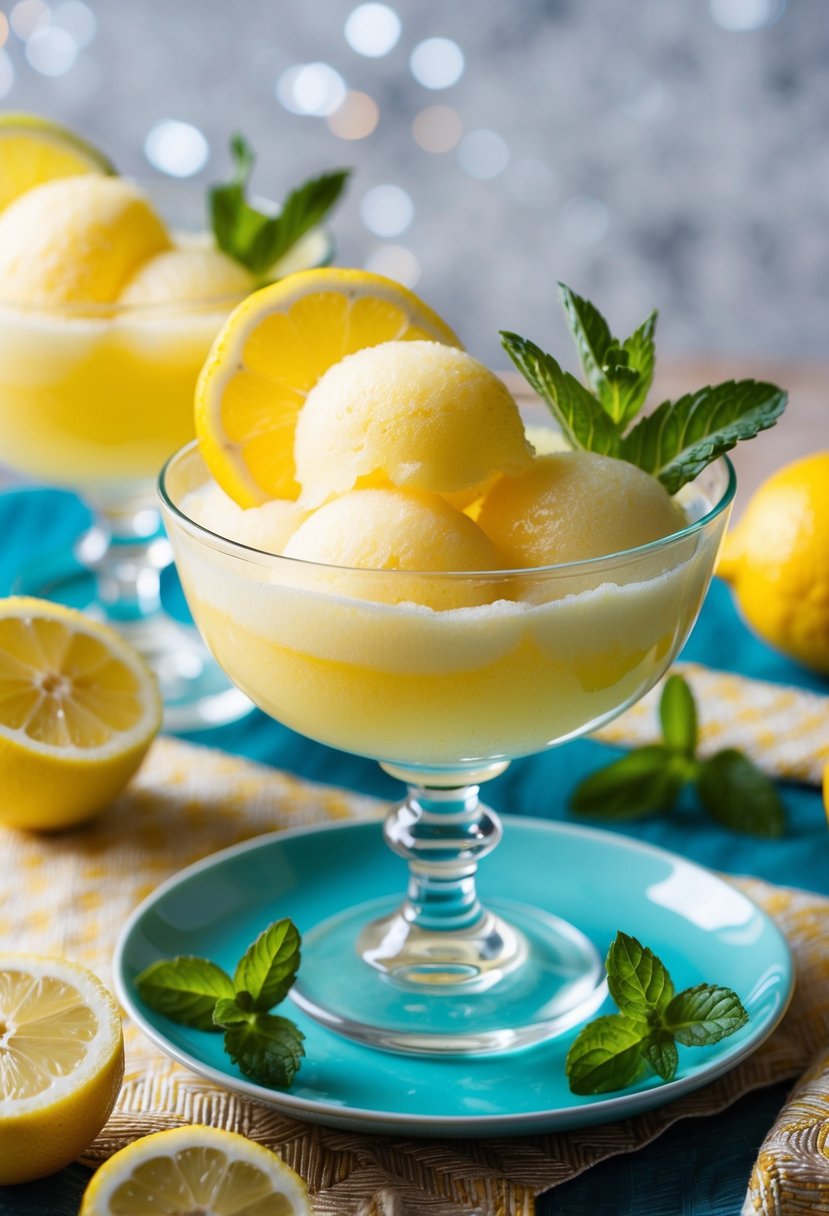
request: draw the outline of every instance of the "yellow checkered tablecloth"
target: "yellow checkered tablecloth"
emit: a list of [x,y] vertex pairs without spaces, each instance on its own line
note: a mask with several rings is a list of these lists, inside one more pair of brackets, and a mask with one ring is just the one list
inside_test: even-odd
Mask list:
[[[483,1214],[497,1216],[531,1216],[535,1195],[570,1178],[602,1158],[646,1144],[680,1117],[717,1112],[751,1089],[803,1075],[799,1091],[770,1134],[757,1162],[744,1212],[766,1216],[829,1213],[827,1134],[829,1130],[829,961],[826,948],[829,899],[746,878],[737,884],[778,920],[792,947],[798,976],[794,1003],[775,1034],[754,1054],[721,1079],[671,1105],[622,1122],[556,1135],[460,1142],[383,1138],[304,1124],[190,1074],[159,1053],[133,1026],[126,1024],[127,1071],[115,1113],[87,1157],[94,1164],[140,1134],[185,1122],[204,1122],[238,1130],[277,1149],[309,1182],[316,1212],[347,1216]],[[110,963],[116,937],[130,911],[165,878],[201,857],[263,832],[347,817],[377,817],[384,808],[373,799],[310,783],[227,754],[161,737],[132,785],[98,821],[52,838],[0,830],[0,940],[6,948],[68,957],[85,963],[111,984]],[[742,746],[767,767],[814,781],[829,753],[829,700],[684,667],[702,707],[705,747]],[[656,693],[601,733],[605,738],[637,744],[653,734]]]

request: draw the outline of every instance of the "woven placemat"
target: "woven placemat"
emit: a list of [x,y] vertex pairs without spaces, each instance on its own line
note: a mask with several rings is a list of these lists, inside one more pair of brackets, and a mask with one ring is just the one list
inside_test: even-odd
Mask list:
[[[203,1122],[239,1131],[274,1148],[308,1181],[316,1212],[348,1216],[530,1216],[536,1194],[573,1177],[601,1159],[643,1146],[680,1118],[717,1112],[750,1090],[799,1075],[829,1038],[829,994],[825,940],[829,899],[744,878],[736,884],[775,917],[792,945],[798,976],[796,996],[780,1028],[753,1056],[716,1082],[664,1108],[616,1123],[557,1135],[458,1141],[373,1136],[297,1122],[264,1105],[210,1084],[172,1063],[127,1022],[127,1071],[115,1113],[84,1159],[93,1165],[141,1134],[184,1123]],[[219,849],[270,830],[348,817],[377,817],[384,808],[373,799],[309,783],[236,757],[164,738],[157,741],[137,778],[105,814],[87,827],[50,838],[0,831],[0,868],[6,879],[0,898],[0,940],[8,948],[69,957],[84,962],[111,984],[110,962],[117,933],[132,909],[167,876]]]

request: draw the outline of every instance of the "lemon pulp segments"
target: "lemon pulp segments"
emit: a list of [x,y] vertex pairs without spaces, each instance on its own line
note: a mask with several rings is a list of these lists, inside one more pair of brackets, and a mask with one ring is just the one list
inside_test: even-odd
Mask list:
[[81,1216],[190,1216],[197,1212],[202,1216],[305,1216],[310,1216],[306,1184],[275,1153],[239,1135],[213,1127],[186,1126],[143,1137],[120,1151],[100,1168],[89,1184],[81,1208]]
[[0,601],[0,777],[5,795],[0,803],[0,823],[34,830],[66,827],[91,816],[114,797],[136,770],[161,723],[161,702],[155,678],[135,651],[115,631],[63,606],[25,597],[13,597]]
[[68,630],[63,622],[51,619],[0,617],[0,722],[33,740],[53,747],[96,748],[108,743],[116,731],[128,731],[137,725],[143,713],[137,677],[98,637]]
[[235,310],[216,339],[201,374],[196,392],[196,429],[204,458],[217,482],[238,504],[249,508],[272,498],[296,499],[299,489],[294,476],[293,439],[297,416],[309,391],[328,368],[356,350],[394,340],[432,340],[459,347],[459,340],[432,310],[401,285],[376,274],[340,268],[324,268],[295,274],[253,294]]
[[0,1057],[0,1092],[7,1098],[19,1100],[40,1095],[54,1085],[57,1079],[74,1073],[82,1062],[100,1026],[94,1011],[84,1002],[76,987],[62,978],[48,975],[34,976],[23,970],[8,969],[0,973],[0,1025],[4,1044]]
[[0,114],[0,211],[14,199],[27,190],[48,180],[87,173],[115,173],[112,165],[102,154],[75,134],[60,125],[34,115],[19,113]]

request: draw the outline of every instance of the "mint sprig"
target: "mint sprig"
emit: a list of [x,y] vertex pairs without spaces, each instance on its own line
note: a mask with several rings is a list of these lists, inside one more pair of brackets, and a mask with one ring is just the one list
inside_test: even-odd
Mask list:
[[677,1043],[690,1047],[714,1044],[744,1026],[750,1017],[734,991],[715,984],[699,984],[674,995],[674,984],[662,961],[635,938],[619,931],[605,958],[608,988],[620,1012],[601,1016],[584,1026],[567,1053],[565,1068],[571,1092],[580,1095],[602,1094],[629,1087],[651,1068],[663,1081],[670,1081],[676,1074],[679,1062]]
[[657,477],[672,495],[716,458],[773,425],[786,406],[787,393],[772,384],[748,380],[707,387],[662,404],[630,426],[644,406],[654,376],[656,310],[627,338],[616,339],[598,308],[563,284],[559,284],[560,296],[581,363],[586,386],[564,371],[552,356],[527,339],[509,331],[501,331],[502,344],[519,371],[548,406],[572,447],[621,458]]
[[292,1021],[269,1012],[286,997],[296,977],[301,957],[301,939],[295,925],[287,918],[272,923],[251,944],[237,964],[233,979],[213,961],[195,956],[180,956],[152,963],[136,977],[135,984],[142,999],[150,1007],[181,1024],[208,1031],[224,1031],[224,1049],[240,1070],[257,1082],[266,1086],[284,1088],[291,1084],[304,1054],[302,1033]]
[[209,196],[212,227],[218,247],[257,276],[265,276],[300,238],[322,221],[341,195],[350,171],[339,170],[310,179],[288,194],[276,215],[265,214],[252,206],[247,197],[249,183],[255,161],[253,150],[245,138],[237,132],[231,139],[231,151],[235,168],[231,181],[211,187]]
[[660,701],[659,711],[663,742],[631,750],[621,758],[587,776],[575,788],[569,799],[570,809],[577,814],[611,822],[629,821],[673,809],[686,784],[691,784],[703,808],[719,823],[734,831],[762,838],[779,838],[786,830],[785,808],[774,784],[743,752],[730,747],[705,758],[697,757],[698,729],[696,705],[689,685],[676,673],[666,681]]

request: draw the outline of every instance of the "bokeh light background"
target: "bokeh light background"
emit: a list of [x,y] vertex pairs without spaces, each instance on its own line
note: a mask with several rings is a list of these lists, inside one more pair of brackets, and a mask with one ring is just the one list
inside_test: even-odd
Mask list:
[[278,199],[303,178],[328,168],[352,166],[354,177],[334,219],[339,261],[385,272],[414,287],[451,322],[471,351],[498,368],[506,365],[497,330],[513,328],[562,355],[568,347],[554,289],[559,278],[598,302],[618,331],[627,331],[658,305],[662,352],[821,357],[829,334],[829,10],[826,0],[408,0],[358,4],[342,0],[4,0],[0,5],[0,108],[41,112],[79,129],[129,174],[214,181],[228,175],[230,133],[240,129],[256,149],[255,191]]

